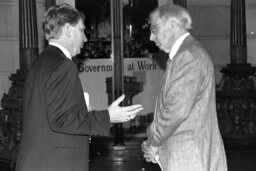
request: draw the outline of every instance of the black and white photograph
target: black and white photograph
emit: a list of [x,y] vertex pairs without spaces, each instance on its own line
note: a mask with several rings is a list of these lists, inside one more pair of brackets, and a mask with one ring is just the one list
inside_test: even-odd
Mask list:
[[256,0],[250,0],[0,0],[0,171],[256,171],[256,21]]

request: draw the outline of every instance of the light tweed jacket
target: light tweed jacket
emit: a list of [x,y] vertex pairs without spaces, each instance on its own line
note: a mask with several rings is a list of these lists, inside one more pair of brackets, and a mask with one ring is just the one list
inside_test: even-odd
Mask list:
[[226,157],[223,144],[218,125],[216,110],[215,85],[214,69],[211,59],[204,49],[192,36],[188,36],[183,42],[178,51],[172,60],[168,59],[167,63],[167,67],[161,83],[161,87],[156,101],[155,112],[153,121],[147,130],[147,134],[150,144],[159,147],[158,153],[160,162],[162,166],[163,171],[227,171]]

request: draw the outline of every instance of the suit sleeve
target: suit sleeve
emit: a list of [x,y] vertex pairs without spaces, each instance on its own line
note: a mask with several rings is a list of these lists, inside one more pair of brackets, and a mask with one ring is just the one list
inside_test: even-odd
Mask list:
[[88,112],[86,106],[83,94],[83,92],[80,80],[78,76],[78,72],[76,67],[71,61],[65,61],[56,67],[47,80],[46,87],[46,94],[47,114],[47,118],[50,129],[56,132],[69,134],[92,135],[109,135],[110,120],[108,110],[96,111]]
[[147,135],[150,143],[154,146],[159,146],[171,136],[175,131],[189,115],[193,106],[196,102],[197,97],[199,92],[202,79],[202,74],[197,62],[192,53],[188,51],[186,51],[178,55],[176,62],[173,65],[172,71],[167,70],[168,74],[166,82],[164,86],[164,90],[161,90],[163,94],[163,99],[159,99],[164,103],[157,106],[156,109],[154,121],[150,125],[147,130]]

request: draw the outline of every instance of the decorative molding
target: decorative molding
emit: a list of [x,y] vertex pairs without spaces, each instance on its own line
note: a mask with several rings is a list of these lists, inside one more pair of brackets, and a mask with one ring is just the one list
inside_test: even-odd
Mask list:
[[[206,10],[230,10],[230,6],[228,5],[201,5],[203,6],[199,5],[191,5],[187,4],[187,8],[188,10],[192,9],[201,10],[199,9]],[[256,9],[256,4],[247,4],[246,7],[246,9]]]
[[5,5],[18,5],[18,0],[8,0],[4,1],[0,1],[0,6]]
[[19,36],[0,36],[0,41],[18,41],[19,40]]
[[[19,36],[0,36],[0,41],[19,41]],[[39,36],[38,39],[40,41],[45,41],[45,40],[44,36]]]
[[246,9],[256,9],[256,4],[247,4],[246,7]]
[[[0,6],[3,5],[15,5],[13,4],[18,5],[19,4],[19,0],[4,0],[6,1],[2,0],[0,2]],[[41,5],[42,4],[43,6],[45,2],[44,1],[44,0],[36,0],[36,4],[40,4]]]
[[[3,1],[1,0],[0,2],[0,6],[4,6],[4,5],[8,6],[12,6],[15,5],[16,6],[17,5],[18,7],[19,3],[18,0],[9,0]],[[44,7],[45,6],[44,1],[45,0],[36,0],[36,5],[39,6],[43,6]]]
[[256,39],[256,34],[247,34],[247,39]]
[[230,39],[230,35],[215,35],[211,36],[213,35],[206,36],[202,36],[198,35],[200,36],[194,36],[197,38],[203,40],[221,40],[219,39],[225,40],[229,40]]
[[[226,40],[226,39],[230,40],[230,35],[226,34],[228,35],[216,35],[202,36],[198,35],[200,36],[195,35],[196,38],[203,40],[221,40],[219,39]],[[247,34],[247,39],[256,39],[256,34]]]
[[[16,71],[17,70],[0,70],[0,77],[3,77],[8,76],[9,77],[12,73]],[[9,81],[9,80],[8,79],[8,81]]]
[[215,62],[214,67],[215,68],[219,68],[220,69],[227,66],[227,64],[216,64]]
[[[200,36],[195,35],[196,38],[203,40],[221,40],[219,39],[224,40],[230,40],[230,35],[226,34],[228,35],[216,35],[202,36],[198,35]],[[256,34],[247,34],[247,39],[256,39]]]
[[221,6],[221,5],[216,6],[214,5],[207,5],[203,6],[197,5],[191,5],[187,4],[187,9],[190,10],[190,9],[197,10],[230,10],[230,6],[226,5]]

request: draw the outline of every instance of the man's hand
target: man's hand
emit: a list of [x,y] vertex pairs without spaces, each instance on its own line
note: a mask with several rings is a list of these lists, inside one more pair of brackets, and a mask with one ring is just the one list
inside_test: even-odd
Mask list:
[[157,163],[156,159],[155,158],[156,155],[158,151],[158,147],[155,147],[149,144],[148,141],[144,141],[141,146],[142,150],[144,154],[143,156],[147,162],[150,162]]
[[109,113],[110,117],[110,122],[113,123],[120,123],[129,121],[133,119],[139,111],[143,110],[142,106],[140,105],[135,105],[120,107],[119,104],[124,100],[125,96],[126,95],[122,95],[111,104],[108,108]]

